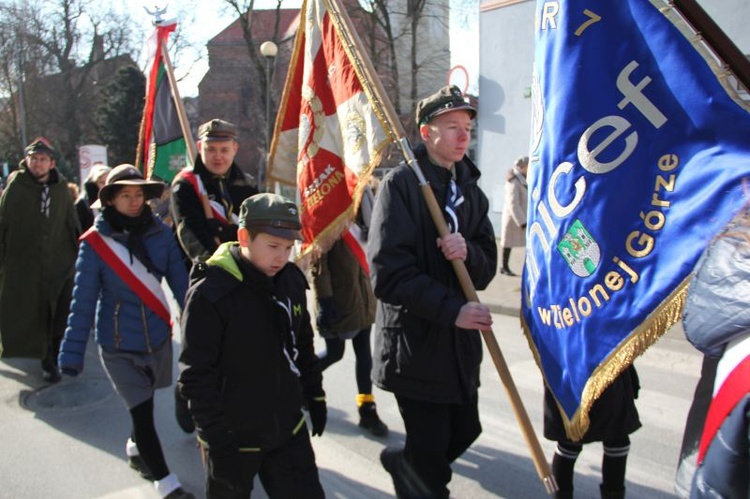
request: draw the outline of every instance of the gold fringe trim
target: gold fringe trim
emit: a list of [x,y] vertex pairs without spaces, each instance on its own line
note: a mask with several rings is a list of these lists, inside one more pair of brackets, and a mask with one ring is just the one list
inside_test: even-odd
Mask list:
[[[359,175],[359,179],[352,195],[352,204],[343,212],[316,237],[296,258],[296,262],[303,270],[307,271],[312,263],[331,248],[336,241],[341,237],[342,232],[352,224],[360,205],[364,190],[369,183],[375,168],[381,161],[389,143],[384,142],[377,147],[368,165],[362,169]],[[300,208],[304,210],[304,205]]]
[[[690,277],[686,277],[675,289],[626,339],[595,369],[584,387],[580,404],[572,419],[568,419],[558,402],[558,409],[561,415],[567,435],[573,441],[581,440],[590,426],[589,412],[594,403],[609,385],[672,326],[681,319]],[[549,388],[542,366],[539,355],[527,324],[521,315],[522,327],[535,360],[542,373],[545,385]]]

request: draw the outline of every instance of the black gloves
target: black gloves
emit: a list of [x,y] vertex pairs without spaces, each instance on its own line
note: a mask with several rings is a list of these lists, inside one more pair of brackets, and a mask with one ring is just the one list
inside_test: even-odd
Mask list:
[[321,436],[325,428],[327,419],[327,408],[324,396],[322,397],[317,397],[308,399],[307,405],[313,430],[311,432],[312,436]]
[[334,305],[333,297],[318,298],[318,311],[316,319],[316,323],[319,330],[330,330],[333,323],[338,319],[338,315]]

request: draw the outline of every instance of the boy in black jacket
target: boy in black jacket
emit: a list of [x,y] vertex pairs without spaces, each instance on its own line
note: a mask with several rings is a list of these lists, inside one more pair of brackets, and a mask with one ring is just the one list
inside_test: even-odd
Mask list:
[[237,242],[223,243],[199,271],[203,274],[188,291],[182,319],[183,345],[180,361],[183,368],[178,384],[180,392],[189,402],[189,409],[195,421],[207,471],[206,494],[208,498],[248,498],[257,473],[269,497],[323,497],[314,455],[301,410],[305,404],[310,412],[313,435],[322,435],[327,413],[321,375],[313,348],[313,335],[306,303],[307,280],[297,266],[288,261],[295,239],[301,239],[298,212],[294,203],[274,194],[258,194],[245,200],[241,207]]

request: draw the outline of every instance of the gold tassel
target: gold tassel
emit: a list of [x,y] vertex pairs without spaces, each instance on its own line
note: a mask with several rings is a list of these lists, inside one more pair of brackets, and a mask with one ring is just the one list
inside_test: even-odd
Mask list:
[[[573,441],[581,440],[590,426],[589,412],[594,403],[609,385],[626,369],[632,364],[636,357],[642,354],[652,345],[673,325],[681,319],[690,277],[681,282],[675,289],[650,316],[626,338],[619,345],[594,371],[584,387],[580,404],[572,419],[568,419],[558,402],[558,409],[561,415],[567,435]],[[522,327],[536,362],[543,374],[539,355],[527,325],[521,316]]]

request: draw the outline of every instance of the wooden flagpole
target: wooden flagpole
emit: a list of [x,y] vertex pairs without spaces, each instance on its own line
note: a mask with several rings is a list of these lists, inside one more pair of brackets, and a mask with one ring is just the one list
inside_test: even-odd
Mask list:
[[165,40],[162,40],[160,48],[165,65],[166,73],[170,84],[171,92],[176,108],[181,128],[187,147],[190,164],[193,165],[197,155],[196,146],[192,136],[184,104],[180,96],[176,81],[172,64],[168,52]]
[[[172,64],[168,54],[166,40],[162,40],[160,47],[165,66],[166,73],[170,86],[172,95],[176,108],[181,129],[186,143],[190,165],[194,165],[197,154],[196,145],[191,132],[184,104],[180,96],[176,81]],[[206,219],[210,219],[214,218],[210,203],[207,194],[203,194],[199,196]],[[230,218],[232,214],[227,214]]]
[[[407,162],[417,176],[426,203],[441,238],[450,232],[433,192],[425,178],[410,146],[403,127],[393,107],[371,62],[368,57],[347,13],[341,6],[338,0],[324,0],[333,19],[337,24],[344,43],[362,75],[362,83],[372,101],[373,106],[380,109],[400,145]],[[512,405],[515,415],[530,451],[539,477],[550,495],[559,489],[556,483],[507,365],[493,332],[491,328],[481,333]],[[450,260],[467,300],[476,302],[480,301],[463,260]]]

